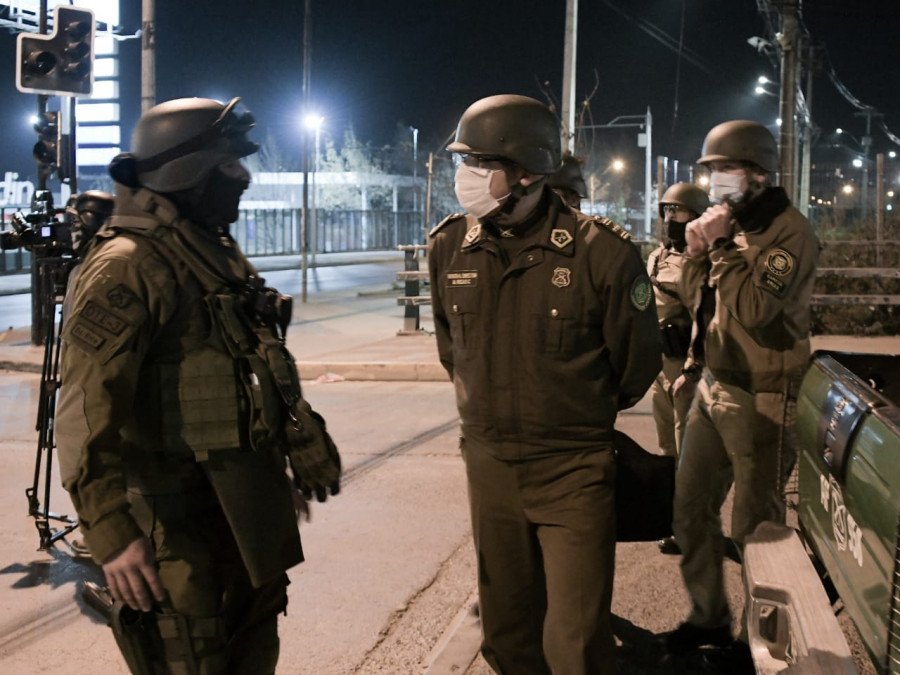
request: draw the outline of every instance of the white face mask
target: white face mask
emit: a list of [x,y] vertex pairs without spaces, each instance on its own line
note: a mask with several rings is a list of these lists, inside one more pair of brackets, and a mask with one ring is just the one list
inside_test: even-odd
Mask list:
[[744,178],[743,174],[734,174],[716,171],[711,174],[709,195],[712,200],[724,203],[726,200],[732,202],[739,202],[743,197],[744,192],[742,188]]
[[482,218],[489,215],[498,209],[509,195],[509,193],[499,199],[493,196],[490,189],[494,173],[503,173],[502,170],[493,170],[469,166],[463,163],[459,165],[455,178],[455,192],[460,204],[470,213],[477,218]]

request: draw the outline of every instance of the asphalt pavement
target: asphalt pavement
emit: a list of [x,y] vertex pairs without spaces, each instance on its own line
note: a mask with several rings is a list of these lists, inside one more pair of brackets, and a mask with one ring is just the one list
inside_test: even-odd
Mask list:
[[[356,254],[319,254],[315,260],[306,260],[310,291],[304,303],[299,293],[303,265],[298,256],[253,259],[254,263],[272,285],[295,295],[293,318],[286,342],[297,361],[304,387],[333,382],[372,382],[447,383],[447,376],[438,361],[430,305],[420,306],[420,330],[411,335],[404,332],[403,308],[397,305],[397,297],[405,294],[394,273],[404,269],[402,252],[387,251]],[[481,636],[469,571],[460,576],[455,596],[466,599],[456,616],[445,616],[435,625],[434,646],[422,664],[429,675],[488,672],[485,663],[476,657]],[[0,333],[0,370],[40,373],[46,350],[31,344],[30,326],[14,326]],[[362,264],[379,266],[380,277],[352,289],[330,290],[326,284],[319,287],[319,275],[329,268]],[[898,352],[898,337],[873,338],[815,337],[814,348],[855,351]],[[626,432],[652,437],[648,397],[623,419]],[[0,295],[29,293],[29,274],[0,276]],[[473,553],[468,549],[459,553],[464,565],[472,566]],[[672,560],[671,583],[678,588],[677,566]],[[735,571],[734,597],[740,598],[739,571]],[[652,626],[650,614],[637,617]],[[640,581],[630,580],[628,587],[641,587]],[[634,548],[646,558],[647,550]],[[348,523],[358,516],[348,516]]]

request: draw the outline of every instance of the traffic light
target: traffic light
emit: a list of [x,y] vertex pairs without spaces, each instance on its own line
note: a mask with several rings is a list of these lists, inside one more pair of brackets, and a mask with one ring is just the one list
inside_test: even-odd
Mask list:
[[45,176],[49,175],[56,169],[59,164],[60,138],[59,111],[47,111],[42,113],[33,127],[38,135],[38,140],[33,149],[33,153],[39,172]]
[[55,8],[52,35],[33,35],[21,33],[17,41],[17,60],[16,85],[19,90],[26,93],[39,93],[55,95],[88,96],[92,94],[94,49],[95,21],[93,12],[88,9],[60,5]]

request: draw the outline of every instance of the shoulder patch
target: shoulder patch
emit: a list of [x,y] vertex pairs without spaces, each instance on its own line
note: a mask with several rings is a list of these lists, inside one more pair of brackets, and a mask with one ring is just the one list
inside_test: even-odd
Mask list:
[[639,275],[634,280],[631,286],[630,295],[630,299],[634,307],[639,311],[644,311],[649,307],[654,296],[650,280],[646,275]]
[[465,214],[457,212],[450,215],[443,220],[434,227],[429,233],[429,237],[433,237],[442,229],[450,223],[460,219],[465,218]]
[[595,217],[592,221],[601,228],[611,232],[625,241],[630,241],[631,237],[629,233],[620,226],[609,219],[604,217]]

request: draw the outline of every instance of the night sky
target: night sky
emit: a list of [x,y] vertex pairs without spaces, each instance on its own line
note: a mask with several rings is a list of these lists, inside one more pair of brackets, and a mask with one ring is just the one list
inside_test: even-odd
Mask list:
[[[548,101],[560,101],[566,1],[482,0],[313,0],[312,106],[326,119],[322,132],[339,140],[350,125],[360,140],[379,145],[395,143],[399,128],[418,127],[420,159],[440,149],[466,107],[477,98],[498,93],[520,93]],[[603,124],[620,115],[642,115],[649,105],[654,119],[653,152],[689,162],[698,157],[703,137],[711,126],[726,119],[745,118],[771,124],[777,116],[777,98],[753,95],[757,75],[779,78],[771,60],[746,43],[748,38],[767,34],[755,0],[580,0],[576,94],[579,102],[590,96],[588,123]],[[196,95],[225,100],[239,94],[258,119],[257,141],[271,133],[287,153],[300,155],[304,0],[196,0],[191,2],[157,1],[157,100]],[[898,50],[893,34],[900,23],[900,3],[895,0],[806,0],[803,19],[815,42],[827,48],[828,62],[855,98],[880,110],[889,129],[900,136],[900,98],[896,73]],[[0,39],[0,57],[10,66],[3,81],[7,130],[2,170],[20,170],[26,177],[35,172],[30,152],[35,137],[25,118],[36,108],[35,97],[14,90],[15,36],[4,33]],[[864,134],[865,124],[822,72],[814,81],[812,113],[824,136],[839,125],[858,138]],[[140,41],[121,42],[123,127],[126,148],[140,105]],[[595,151],[606,152],[618,143],[636,153],[634,132],[598,131],[593,137]],[[122,9],[123,33],[133,33],[140,25],[140,0],[130,0]],[[874,152],[895,148],[880,130],[873,131]]]

